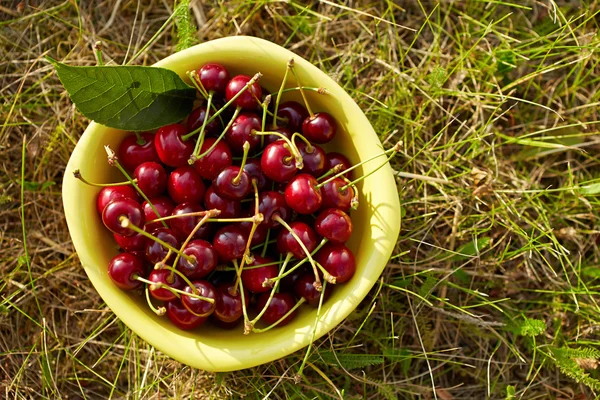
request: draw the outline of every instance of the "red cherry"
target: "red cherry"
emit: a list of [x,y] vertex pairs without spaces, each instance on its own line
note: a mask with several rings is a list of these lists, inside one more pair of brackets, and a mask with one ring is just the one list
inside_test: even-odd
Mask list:
[[240,166],[229,166],[222,170],[219,174],[213,181],[212,187],[213,187],[215,191],[220,197],[231,200],[241,200],[249,194],[252,188],[248,174],[242,171],[237,182],[234,182],[240,171]]
[[[212,151],[205,156],[199,159],[195,163],[196,170],[201,177],[205,179],[212,180],[225,168],[232,165],[232,154],[229,147],[225,141],[220,140]],[[206,138],[203,143],[199,154],[202,154],[208,150],[215,143],[216,139],[214,138]]]
[[259,212],[263,214],[264,219],[263,224],[269,228],[273,228],[280,225],[277,221],[273,219],[276,215],[287,222],[291,217],[292,212],[286,202],[284,196],[280,193],[273,191],[264,191],[259,194]]
[[118,153],[118,157],[120,162],[123,167],[131,171],[135,170],[137,166],[145,162],[160,162],[154,143],[155,135],[149,132],[140,133],[141,138],[141,142],[138,142],[138,137],[134,134],[126,137],[119,146]]
[[[293,132],[289,129],[283,126],[279,126],[277,127],[269,127],[268,131],[281,133],[281,134],[285,136],[286,138],[291,139]],[[274,142],[278,140],[281,140],[281,137],[277,135],[271,134],[270,135],[264,136],[264,144],[265,146]]]
[[120,185],[118,186],[113,186],[103,187],[100,191],[97,197],[97,209],[100,215],[101,215],[104,209],[108,203],[112,200],[116,198],[129,198],[133,200],[138,201],[139,197],[136,191],[132,186],[126,185]]
[[329,274],[336,278],[336,283],[342,283],[348,281],[354,274],[356,269],[355,258],[352,252],[345,246],[343,244],[327,243],[315,255],[315,260],[321,264]]
[[265,149],[261,157],[261,167],[265,175],[270,179],[276,182],[285,182],[291,179],[296,174],[297,170],[294,158],[291,153],[287,148],[287,144],[283,140],[279,140],[268,145]]
[[137,179],[137,184],[144,194],[149,198],[158,196],[164,192],[167,186],[167,175],[162,165],[155,162],[144,162],[136,168],[133,174],[134,178]]
[[243,169],[248,175],[251,181],[256,180],[258,190],[261,191],[267,186],[267,179],[261,168],[259,159],[248,159]]
[[314,226],[317,233],[332,242],[337,243],[344,243],[351,237],[353,227],[351,219],[344,211],[334,208],[329,208],[320,212],[316,219]]
[[225,138],[233,153],[238,154],[243,154],[243,146],[246,141],[249,142],[250,150],[251,151],[261,144],[260,135],[253,135],[251,131],[255,130],[260,131],[261,129],[262,122],[260,117],[254,113],[244,112],[239,115],[234,122],[231,127],[226,133]]
[[[299,259],[303,259],[307,257],[307,255],[298,242],[287,229],[282,229],[277,237],[277,245],[278,251],[282,254],[292,253],[295,258]],[[294,233],[298,236],[309,252],[312,252],[317,246],[318,237],[312,228],[303,222],[295,221],[288,224]]]
[[[202,216],[188,216],[184,217],[179,217],[168,220],[168,224],[173,231],[176,237],[181,241],[185,241],[202,218]],[[173,208],[171,215],[175,216],[203,211],[205,210],[201,205],[194,203],[183,203]],[[208,223],[205,223],[197,230],[192,239],[208,239],[212,231],[212,225]]]
[[143,283],[135,279],[135,276],[144,276],[144,264],[142,260],[130,253],[120,253],[111,260],[108,266],[108,274],[115,285],[124,290],[132,290],[138,288]]
[[[330,170],[334,168],[337,164],[342,164],[342,168],[340,172],[345,170],[351,167],[351,163],[343,154],[335,152],[330,152],[326,154],[326,165],[325,170]],[[351,177],[352,171],[345,173],[344,176],[348,179],[352,179]]]
[[183,141],[182,137],[187,133],[186,128],[180,124],[172,124],[160,128],[157,132],[154,142],[160,160],[165,164],[172,167],[179,167],[188,165],[188,159],[192,154],[194,149],[194,145],[193,141]]
[[[251,86],[242,93],[233,103],[235,106],[250,110],[256,109],[260,100],[262,95],[262,90],[260,86],[256,81]],[[226,100],[230,101],[237,93],[241,91],[252,78],[244,75],[239,75],[232,78],[227,84],[225,92]]]
[[178,204],[189,202],[194,203],[200,203],[205,193],[205,186],[200,176],[194,167],[190,166],[185,166],[175,169],[169,176],[167,189],[171,198]]
[[223,261],[230,261],[240,259],[244,254],[248,238],[248,233],[241,227],[235,224],[231,224],[221,228],[215,234],[213,241],[213,245],[219,256],[219,259]]
[[[313,273],[305,273],[299,277],[296,281],[294,285],[294,291],[295,295],[299,298],[304,298],[309,305],[313,307],[318,307],[319,302],[320,298],[322,292],[317,291],[314,285],[315,278]],[[324,297],[323,302],[328,298],[331,293],[332,289],[332,285],[327,285],[325,289]]]
[[181,295],[181,301],[184,307],[193,314],[202,317],[207,317],[212,314],[215,309],[216,305],[217,292],[213,285],[206,281],[202,280],[199,280],[191,282],[196,289],[195,291],[189,286],[185,286],[183,290],[187,293],[194,294],[215,300],[215,303],[211,303],[191,296]]
[[141,229],[145,221],[142,206],[137,202],[129,198],[122,197],[111,200],[104,209],[102,215],[102,220],[105,226],[112,232],[125,236],[132,236],[136,234],[136,232],[129,228],[123,228],[121,225],[121,217],[125,217],[134,225]]
[[[168,286],[177,289],[183,290],[184,282],[177,274],[173,274],[170,270],[164,269],[157,270],[155,269],[150,272],[148,280],[154,283],[160,283],[164,286]],[[154,290],[150,284],[149,291],[150,293],[155,299],[163,301],[170,301],[176,299],[177,297],[174,293],[163,287],[161,288],[154,288]]]
[[242,272],[242,282],[245,289],[255,293],[262,293],[270,291],[271,287],[267,286],[263,286],[263,282],[269,279],[277,277],[278,273],[278,265],[274,264],[255,268],[247,268],[258,265],[271,263],[275,260],[266,257],[262,257],[255,254],[253,262],[245,267]]
[[[253,235],[251,242],[251,247],[262,243],[266,240],[268,229],[266,225],[261,223],[256,228]],[[253,223],[251,222],[242,222],[238,224],[247,232],[249,236]],[[240,217],[250,217],[254,215],[254,210],[247,209],[240,214]]]
[[[155,264],[163,260],[168,255],[168,250],[159,243],[150,238],[146,238],[145,253],[146,260],[152,264]],[[151,232],[152,235],[175,248],[179,248],[180,243],[179,242],[171,230],[167,228],[157,228]],[[175,256],[172,253],[168,261],[169,262],[174,260]]]
[[184,307],[180,299],[175,298],[174,300],[165,303],[166,310],[166,314],[169,319],[174,325],[183,330],[191,330],[196,328],[203,324],[206,321],[207,317],[200,317],[191,313],[189,310]]
[[[195,109],[192,112],[188,117],[186,125],[189,132],[195,131],[201,127],[206,117],[206,106],[200,106]],[[216,118],[210,122],[206,124],[204,132],[206,136],[218,136],[221,132],[223,128],[222,127],[219,118]],[[214,114],[214,110],[208,114],[210,115]]]
[[230,200],[223,198],[216,194],[212,185],[211,184],[206,191],[204,198],[204,202],[206,209],[217,209],[221,211],[219,218],[235,218],[239,216],[241,211],[241,203],[238,201]]
[[[235,295],[233,293],[233,283],[227,283],[217,286],[217,298],[215,304],[216,306],[213,315],[220,321],[228,323],[232,323],[237,320],[243,315],[241,291],[239,289]],[[244,301],[247,306],[249,298],[248,293],[244,293]]]
[[315,113],[312,119],[310,116],[303,121],[302,128],[303,135],[310,141],[321,144],[326,143],[333,139],[336,133],[336,121],[330,114],[323,112]]
[[135,251],[144,250],[145,246],[146,237],[141,234],[136,234],[132,236],[123,236],[113,233],[115,240],[120,248],[126,251]]
[[[163,196],[148,199],[156,209],[161,218],[171,215],[175,205],[169,197]],[[147,231],[151,231],[157,228],[164,227],[164,225],[160,222],[151,222],[158,218],[159,218],[148,202],[144,201],[142,205],[143,210],[146,222],[145,228]]]
[[304,106],[294,101],[286,101],[288,102],[281,103],[278,110],[278,116],[287,119],[287,126],[291,131],[296,132],[300,132],[301,130],[303,121],[310,115]]
[[227,69],[223,65],[215,63],[208,63],[201,67],[197,72],[203,88],[208,92],[214,92],[224,94],[228,83],[230,79],[230,75]]
[[326,160],[326,154],[322,148],[316,145],[312,145],[311,152],[308,152],[306,143],[302,141],[298,141],[297,146],[299,151],[302,156],[304,165],[302,169],[302,172],[310,174],[316,177],[320,176],[325,172]]
[[[275,293],[268,305],[266,311],[263,315],[260,320],[268,325],[271,325],[278,321],[288,312],[294,307],[295,303],[293,296],[288,293]],[[261,310],[266,306],[270,293],[263,293],[259,298],[257,304],[257,309]],[[293,312],[276,326],[283,326],[289,323],[295,316],[296,312]]]
[[218,263],[218,255],[215,249],[209,242],[202,240],[192,240],[183,251],[184,255],[191,256],[195,259],[194,262],[190,262],[182,257],[179,258],[177,268],[181,272],[190,279],[197,279],[205,277],[214,270]]
[[321,187],[322,201],[322,208],[338,208],[345,212],[349,211],[351,207],[352,199],[354,195],[353,189],[349,187],[340,191],[347,183],[342,178],[336,178]]
[[318,183],[314,176],[307,174],[299,174],[292,179],[287,185],[285,191],[285,200],[289,207],[301,214],[311,214],[317,211],[320,207],[322,203],[322,197],[321,190],[316,187]]

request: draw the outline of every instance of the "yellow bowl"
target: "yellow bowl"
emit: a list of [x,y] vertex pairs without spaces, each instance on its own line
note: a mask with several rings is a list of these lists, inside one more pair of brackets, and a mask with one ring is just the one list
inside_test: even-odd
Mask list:
[[[116,150],[127,133],[91,122],[73,152],[66,169],[63,185],[63,202],[69,230],[76,250],[87,275],[102,298],[118,317],[138,335],[156,348],[182,363],[207,371],[231,371],[252,367],[280,358],[309,345],[317,310],[303,306],[294,320],[286,326],[258,334],[243,335],[241,327],[233,331],[221,330],[207,324],[193,331],[183,331],[173,326],[166,317],[158,317],[149,309],[144,299],[118,289],[111,281],[107,273],[107,264],[118,251],[113,237],[104,227],[96,211],[95,199],[99,189],[84,184],[73,177],[72,171],[78,168],[89,180],[97,182],[112,182],[122,180],[117,170],[108,166],[103,146],[107,144]],[[173,70],[185,80],[185,71],[196,69],[208,62],[223,63],[234,74],[243,73],[251,75],[259,71],[264,74],[260,84],[272,90],[278,88],[285,71],[287,61],[294,56],[299,77],[304,86],[325,87],[330,94],[325,95],[309,92],[309,101],[315,111],[328,111],[338,122],[339,131],[335,139],[325,149],[343,152],[353,164],[382,153],[382,146],[370,123],[357,105],[343,89],[324,73],[307,61],[287,50],[268,41],[251,37],[230,37],[204,43],[167,57],[154,65]],[[360,208],[351,213],[355,231],[347,244],[356,255],[357,271],[351,280],[334,288],[333,295],[324,303],[315,336],[321,337],[348,316],[364,298],[380,276],[394,248],[400,229],[400,211],[398,194],[390,165],[386,165],[358,185],[360,193]],[[385,160],[382,156],[356,170],[355,176],[374,170]],[[299,101],[298,92],[283,98]],[[291,75],[287,86],[297,86]]]

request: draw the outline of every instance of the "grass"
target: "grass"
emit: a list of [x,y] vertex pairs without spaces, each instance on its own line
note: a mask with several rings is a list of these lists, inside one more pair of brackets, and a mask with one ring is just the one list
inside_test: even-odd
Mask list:
[[[599,358],[600,286],[597,215],[600,174],[598,123],[600,72],[597,1],[472,1],[456,2],[414,1],[192,1],[192,17],[198,32],[182,32],[180,18],[161,28],[174,11],[172,2],[151,1],[37,2],[20,8],[12,1],[0,8],[0,100],[0,398],[182,398],[513,399],[588,399],[600,394]],[[304,352],[241,372],[213,374],[183,366],[156,351],[125,327],[104,304],[86,278],[70,242],[61,206],[61,180],[70,153],[88,121],[76,112],[43,55],[82,65],[96,64],[92,43],[103,41],[105,62],[149,64],[173,52],[179,35],[183,40],[200,42],[227,35],[244,34],[267,38],[298,53],[334,77],[356,99],[388,147],[400,139],[405,145],[393,164],[403,211],[403,225],[396,250],[378,284],[350,318],[316,343],[303,378],[298,384],[293,379]]]

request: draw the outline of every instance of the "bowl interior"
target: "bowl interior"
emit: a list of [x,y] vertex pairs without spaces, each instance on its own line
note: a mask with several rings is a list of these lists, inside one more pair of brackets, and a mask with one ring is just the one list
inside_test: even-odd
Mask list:
[[[208,323],[196,330],[188,332],[178,329],[165,317],[158,317],[149,310],[143,298],[120,290],[110,280],[107,273],[107,264],[118,251],[112,235],[104,228],[95,208],[95,198],[99,189],[83,184],[72,176],[72,171],[78,167],[90,181],[107,182],[123,180],[118,171],[108,166],[103,145],[110,145],[114,150],[128,133],[91,123],[80,139],[67,166],[63,188],[63,199],[68,226],[74,244],[86,273],[102,298],[121,320],[146,341],[173,358],[191,366],[211,371],[229,371],[252,367],[284,356],[309,344],[317,311],[307,307],[300,307],[300,313],[289,325],[260,334],[243,335],[241,327],[230,331],[214,328]],[[335,139],[325,147],[327,151],[340,151],[355,163],[382,153],[381,144],[365,116],[348,95],[329,77],[304,59],[270,42],[250,37],[231,37],[204,43],[168,57],[155,65],[171,69],[183,77],[186,71],[199,68],[203,63],[216,62],[224,64],[233,75],[241,73],[251,75],[259,71],[264,74],[260,84],[273,92],[278,89],[289,58],[294,57],[298,74],[304,86],[325,87],[330,93],[326,95],[308,92],[309,101],[314,111],[328,111],[338,122],[339,131]],[[318,338],[338,324],[359,304],[379,277],[394,247],[400,228],[400,211],[398,195],[391,168],[387,165],[359,184],[360,208],[351,214],[355,231],[347,245],[356,254],[357,272],[349,282],[337,286],[324,306],[317,328]],[[373,170],[383,163],[384,157],[356,169],[355,177]],[[284,100],[302,101],[297,91],[284,95]],[[287,87],[297,86],[290,73]]]

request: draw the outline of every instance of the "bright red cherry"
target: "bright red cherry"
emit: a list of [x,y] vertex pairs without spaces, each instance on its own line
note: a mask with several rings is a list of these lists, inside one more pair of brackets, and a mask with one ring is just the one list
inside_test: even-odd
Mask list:
[[229,166],[222,170],[214,180],[212,186],[217,194],[221,197],[231,200],[241,200],[249,194],[252,189],[250,178],[247,173],[243,171],[240,175],[240,166]]
[[243,154],[243,146],[246,141],[250,143],[250,152],[261,144],[261,140],[259,135],[253,135],[251,131],[255,130],[260,131],[262,122],[260,117],[254,113],[244,112],[239,115],[234,122],[231,127],[226,133],[225,138],[233,153],[238,154]]
[[[237,293],[233,294],[233,283],[225,283],[217,286],[217,298],[215,304],[216,306],[213,315],[220,321],[228,323],[232,323],[237,320],[243,315],[241,291],[238,288]],[[249,298],[248,293],[244,293],[244,301],[247,306]]]
[[322,201],[322,196],[321,191],[317,186],[318,182],[314,176],[307,174],[298,174],[287,185],[285,191],[285,200],[289,207],[301,214],[311,214],[317,211],[321,207]]
[[290,151],[287,147],[287,143],[282,140],[279,140],[268,145],[265,149],[261,157],[261,167],[265,175],[270,179],[276,182],[285,182],[291,179],[296,174],[297,170],[295,160]]
[[171,198],[178,204],[189,202],[194,203],[200,203],[205,193],[205,186],[200,176],[194,167],[190,166],[185,166],[175,169],[169,176],[167,189]]
[[288,102],[281,103],[278,110],[278,116],[287,119],[287,126],[291,131],[296,132],[300,132],[302,127],[303,121],[310,115],[304,106],[294,101],[286,101]]
[[194,261],[190,262],[182,257],[178,260],[177,269],[190,279],[197,279],[205,277],[214,270],[218,263],[218,255],[215,249],[209,242],[202,240],[192,240],[183,251],[185,255],[193,257]]
[[188,165],[188,158],[192,155],[194,148],[194,142],[191,140],[185,142],[182,138],[187,132],[186,128],[180,124],[173,124],[162,127],[158,130],[155,137],[154,144],[160,160],[165,164],[172,167],[179,167]]
[[277,277],[279,268],[276,264],[269,265],[256,268],[249,268],[258,265],[272,263],[274,260],[270,258],[254,255],[254,262],[245,266],[242,272],[242,280],[244,288],[254,293],[262,293],[270,291],[272,288],[268,286],[263,286],[263,283],[267,280]]
[[[146,260],[152,264],[155,264],[165,259],[169,251],[159,243],[149,238],[146,239],[145,252]],[[175,248],[179,248],[180,243],[179,242],[171,230],[167,228],[157,228],[151,232],[152,235]],[[174,260],[175,255],[171,254],[170,258],[166,261],[170,262]]]
[[103,187],[100,191],[97,197],[97,209],[100,215],[101,215],[104,209],[108,203],[112,200],[116,198],[129,198],[137,202],[140,199],[136,191],[132,186],[128,185],[120,185],[118,186],[113,186]]
[[311,146],[311,152],[307,151],[307,147],[306,143],[302,141],[298,141],[297,146],[299,151],[302,156],[303,160],[303,164],[302,172],[310,174],[316,177],[320,176],[325,172],[326,160],[326,154],[320,146],[314,145]]
[[144,162],[135,169],[133,176],[137,181],[138,186],[146,196],[150,198],[158,196],[164,192],[167,186],[167,175],[162,165],[155,162]]
[[[160,270],[153,269],[148,276],[148,280],[154,283],[160,283],[164,286],[168,286],[177,289],[183,289],[185,283],[177,274],[173,274],[169,269],[158,269]],[[174,293],[163,287],[159,288],[154,288],[154,290],[150,284],[149,291],[150,293],[155,299],[163,301],[170,301],[176,299],[177,297]]]
[[111,260],[108,266],[108,274],[115,285],[124,290],[132,290],[138,288],[143,283],[135,279],[135,276],[144,276],[144,262],[133,254],[129,253],[120,253]]
[[102,215],[102,221],[107,228],[114,233],[124,236],[134,236],[136,233],[133,229],[121,227],[121,223],[122,217],[126,217],[131,223],[141,229],[145,221],[143,210],[141,205],[133,199],[121,197],[111,200],[104,209]]
[[[192,112],[188,117],[186,125],[189,132],[195,131],[201,127],[206,117],[206,106],[200,106],[195,109]],[[218,136],[221,132],[223,128],[222,127],[219,118],[216,118],[210,122],[206,124],[204,132],[206,136]],[[214,110],[209,113],[209,117],[214,114]]]
[[345,246],[343,244],[327,243],[315,254],[315,260],[321,264],[332,276],[336,278],[336,283],[342,283],[347,281],[354,275],[356,268],[355,258],[352,252]]
[[195,315],[185,308],[180,299],[175,298],[174,300],[169,301],[165,303],[166,310],[166,314],[169,319],[174,325],[183,330],[191,330],[196,328],[202,325],[207,319],[207,317],[202,317]]
[[244,254],[248,238],[248,233],[241,227],[235,224],[231,224],[221,228],[215,234],[213,241],[213,245],[218,254],[220,260],[225,261],[230,261],[240,259]]
[[181,301],[184,307],[193,314],[202,317],[207,317],[212,314],[215,309],[216,305],[217,292],[213,285],[207,281],[201,280],[197,280],[192,282],[192,283],[196,290],[195,291],[189,286],[185,286],[183,290],[187,293],[200,295],[200,296],[213,299],[216,303],[211,303],[204,300],[185,295],[181,295]]
[[204,202],[206,209],[217,209],[221,211],[219,218],[235,218],[239,216],[241,211],[241,202],[227,199],[220,197],[214,190],[213,186],[211,184],[206,191],[204,198]]
[[223,65],[215,63],[208,63],[201,67],[197,72],[203,88],[208,92],[215,92],[220,94],[224,94],[228,83],[230,79],[230,75],[227,69]]
[[164,225],[160,222],[151,222],[160,217],[160,218],[165,217],[171,215],[175,205],[168,196],[161,196],[152,198],[149,199],[154,207],[158,212],[159,216],[155,215],[157,214],[147,201],[142,202],[142,206],[146,222],[145,228],[147,231],[151,231],[157,228],[164,227]]
[[[195,165],[196,170],[201,177],[205,179],[212,180],[225,168],[232,165],[232,154],[227,142],[222,140],[218,142],[213,150],[205,156],[197,160],[194,165]],[[203,143],[200,152],[202,154],[212,147],[216,140],[215,138],[206,138]]]
[[[278,251],[282,254],[292,253],[295,258],[299,259],[303,259],[307,257],[307,255],[298,242],[287,229],[282,229],[277,236],[277,245]],[[312,252],[317,246],[318,237],[312,228],[304,222],[294,221],[289,224],[293,232],[298,236],[309,252]]]
[[[325,170],[330,170],[334,168],[337,164],[342,164],[342,168],[340,172],[345,170],[351,167],[351,163],[343,154],[336,152],[330,152],[326,154],[326,166]],[[351,177],[352,171],[345,173],[344,176],[348,179],[352,179]]]
[[326,238],[331,242],[336,243],[344,243],[351,237],[353,227],[351,219],[344,211],[334,208],[328,208],[319,213],[314,224],[315,229],[318,234]]
[[[235,106],[250,110],[256,109],[262,96],[262,90],[260,86],[256,81],[251,86],[242,93],[233,103]],[[244,75],[239,75],[232,78],[227,84],[225,92],[226,100],[230,101],[237,93],[241,91],[252,78]]]
[[[315,279],[314,275],[311,271],[311,273],[306,273],[300,276],[296,281],[294,285],[294,291],[295,295],[299,298],[304,298],[309,305],[313,307],[318,307],[319,302],[320,298],[322,292],[317,291],[314,285]],[[332,289],[332,285],[327,285],[325,289],[324,297],[323,302],[328,298],[331,293]]]
[[144,132],[139,135],[140,139],[134,134],[126,137],[119,146],[118,153],[119,161],[123,167],[131,171],[135,170],[137,166],[145,162],[160,162],[154,143],[155,135],[149,132]]
[[274,216],[278,216],[282,219],[287,222],[291,217],[292,212],[286,202],[283,194],[273,191],[264,191],[259,194],[259,212],[263,214],[264,219],[262,223],[269,228],[273,228],[280,225],[279,221],[274,220]]
[[302,128],[302,133],[309,141],[321,144],[329,142],[335,136],[337,128],[335,119],[330,114],[323,112],[315,113],[312,119],[310,116],[303,121]]
[[342,188],[348,184],[341,178],[335,178],[335,179],[327,183],[321,187],[322,201],[322,208],[338,208],[345,212],[350,210],[354,193],[352,187]]
[[145,247],[146,237],[141,234],[136,234],[132,236],[123,236],[113,233],[115,240],[120,248],[126,251],[136,251],[143,250]]
[[[295,302],[293,296],[288,293],[275,293],[268,305],[266,311],[263,315],[260,320],[268,325],[272,325],[278,321],[295,306]],[[259,298],[257,304],[257,309],[262,310],[267,303],[270,293],[263,293]],[[289,323],[295,316],[296,312],[293,312],[276,326],[283,326]]]
[[[168,223],[177,238],[181,241],[185,241],[202,218],[202,216],[189,216],[181,217],[182,216],[168,220]],[[204,211],[204,209],[201,205],[194,203],[183,203],[176,206],[172,211],[171,215],[174,216]],[[209,223],[205,223],[197,230],[193,237],[195,239],[208,239],[213,230],[213,226]]]
[[248,159],[243,169],[248,175],[251,181],[256,179],[258,191],[262,191],[267,185],[267,179],[261,168],[259,160],[255,159]]

